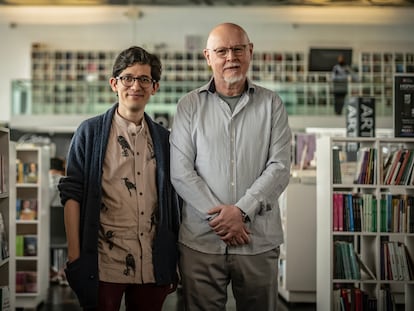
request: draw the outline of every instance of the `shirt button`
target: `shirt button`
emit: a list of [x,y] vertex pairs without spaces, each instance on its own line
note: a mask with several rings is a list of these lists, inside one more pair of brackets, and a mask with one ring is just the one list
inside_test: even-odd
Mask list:
[[143,236],[143,233],[141,231],[140,235]]
[[141,193],[140,191],[139,195],[143,195],[142,191]]
[[138,172],[137,171],[137,175],[140,175],[142,173]]
[[139,152],[138,152],[135,154],[139,155]]
[[144,215],[144,212],[142,210],[141,215]]

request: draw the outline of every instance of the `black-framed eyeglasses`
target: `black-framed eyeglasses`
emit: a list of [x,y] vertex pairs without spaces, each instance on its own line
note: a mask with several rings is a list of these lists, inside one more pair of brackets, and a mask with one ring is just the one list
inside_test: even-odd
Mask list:
[[116,77],[116,80],[120,80],[122,84],[126,87],[132,87],[137,80],[140,85],[141,87],[145,88],[149,88],[152,84],[156,82],[156,81],[151,78],[147,76],[141,76],[135,77],[127,75],[123,76],[120,76]]
[[250,44],[246,44],[242,45],[237,45],[232,47],[226,48],[228,47],[221,47],[214,49],[211,50],[216,53],[217,56],[223,58],[227,56],[230,50],[231,50],[234,56],[243,56],[246,50],[246,47]]

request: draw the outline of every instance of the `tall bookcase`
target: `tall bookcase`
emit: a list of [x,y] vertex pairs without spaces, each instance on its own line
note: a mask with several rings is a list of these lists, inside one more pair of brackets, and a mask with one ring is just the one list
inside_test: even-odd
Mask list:
[[[317,140],[317,298],[317,311],[336,310],[339,303],[340,289],[345,288],[342,293],[355,297],[365,297],[367,304],[375,305],[375,309],[380,311],[389,310],[383,305],[385,301],[403,306],[404,310],[414,310],[414,283],[412,275],[401,277],[396,271],[403,271],[408,262],[404,256],[414,259],[414,211],[409,197],[414,196],[414,187],[410,181],[408,186],[384,182],[387,172],[387,159],[398,150],[414,150],[414,140],[394,138],[344,138],[322,137]],[[390,197],[399,199],[400,204],[394,205],[388,204]],[[401,253],[391,245],[405,246]],[[350,150],[354,150],[357,146],[357,161]],[[409,177],[412,172],[412,168],[404,170]],[[337,200],[338,197],[343,198],[348,197],[349,201]],[[345,256],[341,256],[341,252],[350,252]],[[391,249],[395,250],[396,257],[392,255]],[[337,202],[352,202],[343,205]],[[366,162],[362,160],[367,153]],[[341,248],[345,244],[347,248]],[[401,265],[395,264],[400,261]]]
[[9,297],[0,300],[0,310],[3,305],[12,309],[14,305],[13,301],[11,301],[12,295],[10,294],[11,280],[9,276],[10,270],[10,234],[11,230],[10,228],[12,224],[10,220],[10,202],[11,198],[10,187],[10,164],[9,157],[10,159],[9,144],[9,130],[5,128],[0,127],[0,292],[1,296]]
[[47,299],[47,290],[49,286],[49,192],[49,179],[50,151],[48,146],[16,145],[16,154],[15,169],[17,173],[16,180],[16,203],[10,213],[16,224],[15,235],[11,236],[11,252],[10,260],[14,263],[15,290],[16,308],[35,308]]

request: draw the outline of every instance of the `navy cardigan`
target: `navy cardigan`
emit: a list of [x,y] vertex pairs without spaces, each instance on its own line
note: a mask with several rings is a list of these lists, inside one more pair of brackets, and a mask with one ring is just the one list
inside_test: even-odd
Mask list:
[[[91,308],[96,307],[98,294],[98,235],[102,194],[101,186],[103,161],[105,156],[112,120],[118,104],[116,104],[105,113],[82,122],[73,136],[67,157],[67,176],[61,179],[58,187],[60,191],[61,201],[63,206],[68,199],[73,199],[80,203],[80,257],[72,263],[68,264],[65,270],[69,284],[76,294],[81,306],[85,308]],[[153,142],[156,161],[156,174],[158,198],[158,225],[153,247],[153,264],[156,283],[161,286],[177,282],[177,261],[178,255],[177,242],[180,217],[180,201],[170,181],[170,170],[169,131],[153,121],[146,113],[144,116],[149,128]]]

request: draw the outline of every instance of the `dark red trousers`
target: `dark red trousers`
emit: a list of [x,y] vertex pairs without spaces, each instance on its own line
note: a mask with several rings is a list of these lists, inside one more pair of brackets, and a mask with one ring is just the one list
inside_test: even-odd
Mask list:
[[153,284],[124,284],[103,282],[99,282],[99,292],[98,307],[95,309],[86,309],[89,311],[119,311],[124,294],[125,296],[125,311],[162,311],[162,306],[167,296],[171,291],[170,286],[157,286]]

